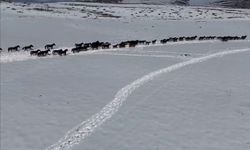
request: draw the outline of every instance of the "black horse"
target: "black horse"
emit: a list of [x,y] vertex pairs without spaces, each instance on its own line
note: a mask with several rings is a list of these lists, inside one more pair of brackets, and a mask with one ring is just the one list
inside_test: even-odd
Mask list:
[[53,49],[54,45],[55,47],[56,45],[54,42],[53,44],[49,44],[45,45],[45,49],[48,50]]
[[230,40],[229,37],[230,36],[220,36],[216,38],[222,41],[222,42],[226,42]]
[[196,40],[198,36],[193,36],[191,37],[186,37],[185,40],[188,41],[192,41]]
[[68,49],[66,49],[59,52],[60,57],[61,56],[66,56],[67,54]]
[[125,48],[127,44],[127,42],[120,42],[122,43],[118,44],[119,48]]
[[20,46],[18,45],[14,47],[10,47],[8,48],[8,52],[19,51]]
[[161,44],[166,44],[168,41],[168,39],[163,39],[161,40],[160,41]]
[[49,55],[50,50],[47,50],[43,51],[39,51],[37,54],[38,57],[44,57],[48,55]]
[[91,47],[91,43],[85,43],[83,46],[83,47],[90,48]]
[[57,50],[55,50],[51,53],[54,55],[66,56],[67,54],[68,49],[63,50],[61,49]]
[[183,54],[180,56],[190,57],[192,55],[190,54]]
[[136,47],[138,43],[136,42],[129,42],[128,46],[131,47]]
[[87,47],[83,46],[85,47],[80,47],[72,48],[71,52],[72,51],[74,53],[78,53],[82,51],[87,51],[88,49],[88,47]]
[[53,50],[52,54],[55,55],[59,55],[60,52],[64,50],[61,49],[57,49],[59,50]]
[[30,46],[26,46],[21,49],[25,50],[23,51],[32,50],[34,46],[32,45],[28,45]]
[[243,35],[245,36],[241,36],[241,40],[245,40],[247,37],[247,35]]
[[75,43],[75,47],[82,47],[84,43]]
[[185,37],[179,37],[178,40],[180,41],[184,41],[185,39]]
[[107,42],[105,43],[104,43],[100,46],[102,46],[102,49],[109,49],[111,44],[112,43]]
[[38,50],[30,51],[30,55],[33,56],[39,55],[38,54],[41,50],[39,48]]
[[96,41],[96,42],[91,43],[91,47],[93,50],[97,49],[96,50],[103,45],[103,42]]
[[74,49],[73,47],[71,51],[74,53],[79,53],[81,51],[80,48],[81,47],[75,47]]
[[157,40],[153,40],[152,43],[152,44],[156,44]]
[[118,48],[118,46],[120,45],[117,44],[113,45],[113,48]]

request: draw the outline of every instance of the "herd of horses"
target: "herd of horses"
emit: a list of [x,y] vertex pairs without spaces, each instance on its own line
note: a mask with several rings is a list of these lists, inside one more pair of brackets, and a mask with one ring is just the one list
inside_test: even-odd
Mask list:
[[[77,43],[74,45],[75,47],[71,49],[72,54],[73,53],[77,53],[90,50],[106,49],[115,48],[122,48],[131,47],[129,48],[135,47],[139,45],[153,45],[157,43],[157,40],[148,41],[146,40],[132,40],[130,41],[124,41],[114,45],[108,42],[102,42],[98,41],[90,43]],[[161,44],[165,44],[170,42],[189,41],[200,40],[198,41],[211,40],[219,40],[223,42],[226,42],[232,40],[244,40],[248,37],[245,35],[243,36],[199,36],[201,37],[196,36],[192,36],[184,37],[186,36],[178,37],[172,37],[165,39],[163,39],[159,41]],[[32,45],[25,46],[21,49],[24,51],[30,51],[30,55],[33,56],[43,57],[53,54],[51,55],[56,55],[63,56],[67,55],[68,49],[55,49],[53,48],[57,45],[54,43],[50,44],[45,45],[44,50],[39,50],[41,49],[33,50],[34,46]],[[11,47],[8,48],[8,52],[16,52],[21,51],[20,47],[18,44],[17,46]],[[2,51],[1,47],[0,49],[0,53]],[[52,52],[52,53],[49,52],[53,51]]]

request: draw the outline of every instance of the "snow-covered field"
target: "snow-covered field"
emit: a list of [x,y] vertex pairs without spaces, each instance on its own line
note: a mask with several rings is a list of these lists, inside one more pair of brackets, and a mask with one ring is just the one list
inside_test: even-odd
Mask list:
[[[245,150],[250,149],[250,48],[250,11],[238,9],[168,6],[149,5],[72,3],[33,4],[24,6],[20,3],[1,3],[1,46],[4,50],[1,54],[1,96],[1,150],[16,150],[69,149],[80,150],[84,149],[95,150],[99,149],[124,150],[132,149],[143,150],[148,149],[173,150]],[[52,56],[45,58],[30,57],[28,52],[7,53],[6,50],[9,46],[33,44],[36,48],[42,48],[45,44],[55,42],[58,48],[71,48],[74,43],[100,40],[115,43],[125,40],[140,39],[150,40],[159,39],[175,36],[191,36],[193,35],[248,35],[247,40],[226,42],[214,41],[204,41],[180,42],[163,45],[159,44],[133,48],[115,49],[85,52],[64,57]],[[189,53],[191,56],[182,56]],[[40,11],[45,9],[50,11]]]

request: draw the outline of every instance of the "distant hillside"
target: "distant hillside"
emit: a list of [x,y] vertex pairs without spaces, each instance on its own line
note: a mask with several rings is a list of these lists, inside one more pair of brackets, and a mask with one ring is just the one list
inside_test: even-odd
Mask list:
[[159,4],[164,5],[168,4],[185,5],[191,5],[210,6],[219,6],[237,8],[250,8],[250,0],[9,0],[9,1],[28,2],[50,2],[69,1],[75,1],[92,2],[111,3],[134,3],[153,4]]
[[250,0],[218,0],[218,1],[213,3],[213,5],[218,5],[228,7],[243,8],[250,8]]

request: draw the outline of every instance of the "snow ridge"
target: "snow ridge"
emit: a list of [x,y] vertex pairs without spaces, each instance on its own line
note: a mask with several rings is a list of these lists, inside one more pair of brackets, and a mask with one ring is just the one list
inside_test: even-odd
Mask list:
[[227,51],[224,51],[205,56],[197,58],[194,58],[190,60],[175,64],[170,66],[150,73],[142,77],[127,85],[117,92],[117,93],[112,101],[105,106],[102,110],[91,117],[85,121],[75,127],[66,133],[66,135],[56,143],[53,145],[47,148],[46,150],[61,150],[68,149],[72,147],[76,144],[78,144],[84,139],[92,133],[93,133],[96,128],[100,126],[106,121],[112,117],[119,109],[122,105],[127,99],[129,95],[130,95],[138,88],[142,86],[146,83],[153,80],[163,74],[172,72],[173,71],[183,68],[183,67],[203,62],[214,58],[221,57],[226,55],[240,53],[250,51],[249,47],[248,49],[239,49]]

